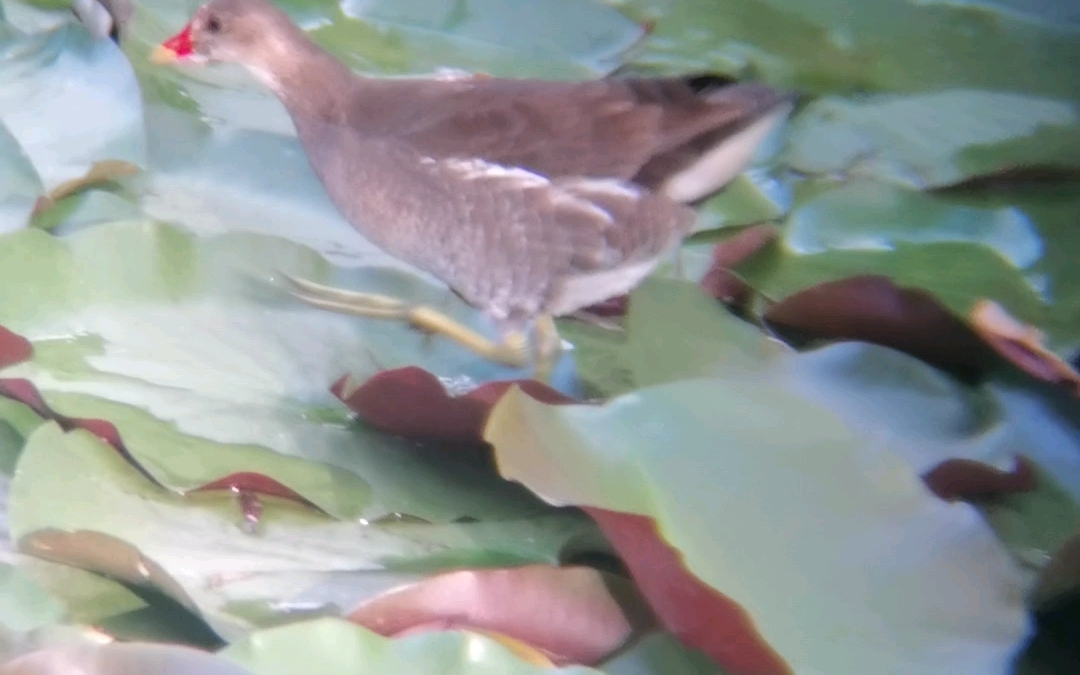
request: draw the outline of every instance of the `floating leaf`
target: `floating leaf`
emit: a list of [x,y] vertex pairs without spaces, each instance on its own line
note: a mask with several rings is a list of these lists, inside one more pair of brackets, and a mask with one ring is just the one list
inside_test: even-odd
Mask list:
[[612,395],[662,382],[701,375],[729,364],[754,368],[784,349],[779,344],[769,340],[753,326],[718,308],[715,302],[697,284],[653,277],[645,281],[631,293],[623,329],[617,332],[596,329],[568,321],[560,323],[560,332],[574,344],[574,358],[582,378],[599,394]]
[[137,81],[125,57],[113,42],[95,40],[80,24],[66,23],[48,31],[23,37],[9,32],[3,37],[3,56],[0,60],[0,120],[29,158],[46,189],[50,190],[66,181],[85,176],[94,163],[104,160],[119,160],[141,166],[146,163],[146,138],[143,126],[142,101]]
[[794,169],[811,174],[840,174],[852,178],[873,178],[920,190],[954,184],[971,178],[1031,167],[1080,170],[1080,115],[1073,103],[1006,92],[955,89],[907,96],[885,94],[859,99],[827,97],[814,101],[792,121],[788,145],[779,161]]
[[704,583],[686,570],[680,555],[663,540],[651,519],[636,515],[588,507],[587,512],[595,519],[627,563],[635,580],[666,627],[685,644],[700,649],[728,671],[737,674],[780,675],[791,672],[784,660],[769,647],[741,606]]
[[494,402],[510,387],[516,385],[539,400],[551,403],[569,402],[574,400],[535,380],[490,382],[456,396],[449,393],[442,382],[426,371],[412,366],[379,373],[358,384],[352,384],[345,378],[336,382],[332,389],[337,396],[373,428],[400,436],[466,443],[480,441],[487,414]]
[[451,672],[469,675],[484,673],[498,673],[502,675],[536,675],[556,672],[560,675],[591,675],[600,671],[580,666],[561,669],[538,667],[522,660],[504,645],[486,636],[468,632],[424,632],[397,639],[384,638],[352,623],[334,619],[320,619],[281,627],[263,630],[226,648],[220,656],[245,667],[253,675],[299,675],[312,671],[328,675],[353,675],[359,672],[375,675],[392,675],[403,672]]
[[[822,388],[844,384],[839,367],[831,384],[823,370],[814,390],[781,373],[807,359],[800,357],[777,358],[775,365],[752,375],[729,369],[723,378],[677,382],[614,399],[603,406],[546,406],[511,389],[493,409],[484,436],[494,446],[501,473],[525,484],[552,503],[581,505],[652,516],[665,540],[680,551],[687,569],[704,583],[742,605],[765,641],[797,672],[807,669],[841,673],[895,667],[911,672],[1004,672],[1029,630],[1021,598],[1023,580],[1009,555],[972,507],[941,502],[921,484],[913,464],[894,452],[900,443],[923,445],[923,438],[901,436],[903,428],[883,429],[895,415],[895,405],[866,387],[848,390],[850,399],[861,395],[865,409],[836,408]],[[882,426],[852,423],[852,417],[866,414],[873,409]],[[911,396],[913,390],[893,386],[897,398]],[[976,617],[965,611],[975,603],[983,609]],[[962,450],[959,442],[942,449]],[[899,562],[882,568],[885,558]]]
[[22,453],[11,488],[10,517],[12,536],[26,552],[157,588],[187,607],[197,607],[203,618],[224,638],[236,638],[257,626],[278,623],[301,609],[316,615],[336,615],[388,587],[416,579],[411,569],[537,562],[553,563],[566,541],[583,534],[583,520],[569,513],[538,519],[494,524],[476,523],[444,525],[334,521],[314,511],[272,498],[263,499],[263,511],[256,533],[245,532],[235,503],[225,496],[178,497],[152,485],[99,439],[80,431],[65,433],[49,422],[31,434]]
[[991,351],[965,323],[939,304],[933,296],[919,289],[900,289],[884,276],[855,276],[833,282],[826,282],[792,294],[767,309],[764,315],[767,321],[776,328],[792,332],[800,338],[835,340],[860,340],[897,349],[965,378],[975,378],[982,375],[993,362]]
[[712,0],[623,0],[616,4],[655,21],[654,29],[633,61],[642,67],[669,72],[717,68],[728,74],[753,73],[777,83],[810,92],[846,92],[869,90],[920,92],[956,87],[1019,91],[1044,96],[1080,100],[1076,63],[1080,63],[1080,23],[1069,0],[1055,0],[1039,3],[1006,3],[983,0],[964,2],[885,0],[869,3],[852,0],[731,0],[720,5]]
[[479,70],[494,75],[512,75],[521,77],[598,76],[608,73],[620,64],[623,56],[643,35],[643,29],[612,9],[587,0],[470,0],[466,4],[444,0],[346,0],[340,5],[345,16],[367,21],[385,32],[392,32],[403,44],[415,61],[411,68],[442,66]]
[[[507,518],[536,513],[538,504],[485,469],[420,449],[412,443],[348,422],[347,411],[328,390],[346,372],[362,378],[381,369],[415,365],[468,386],[520,376],[520,371],[492,364],[446,341],[432,341],[394,322],[353,319],[299,305],[271,282],[279,269],[327,283],[342,283],[428,302],[483,331],[479,317],[447,293],[416,278],[386,270],[334,270],[309,250],[281,240],[240,234],[200,240],[171,227],[138,223],[120,223],[88,229],[59,240],[36,230],[18,231],[0,245],[0,285],[20,292],[0,294],[0,323],[33,339],[36,353],[32,361],[3,371],[0,377],[30,379],[57,413],[71,418],[100,419],[113,423],[137,463],[163,484],[184,492],[237,473],[262,473],[337,517],[374,519],[395,511],[434,521],[448,522],[462,516]],[[566,380],[567,356],[554,381],[565,391],[575,391]]]

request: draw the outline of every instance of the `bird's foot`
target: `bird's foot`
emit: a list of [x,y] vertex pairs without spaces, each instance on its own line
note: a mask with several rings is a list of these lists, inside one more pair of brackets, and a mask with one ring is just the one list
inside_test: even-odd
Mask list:
[[508,334],[499,342],[492,341],[442,313],[429,307],[409,304],[399,299],[388,296],[346,290],[323,285],[282,273],[283,277],[294,287],[290,294],[307,304],[333,312],[368,318],[403,321],[425,333],[443,335],[482,357],[512,367],[524,367],[529,361],[529,345],[524,335],[516,332]]

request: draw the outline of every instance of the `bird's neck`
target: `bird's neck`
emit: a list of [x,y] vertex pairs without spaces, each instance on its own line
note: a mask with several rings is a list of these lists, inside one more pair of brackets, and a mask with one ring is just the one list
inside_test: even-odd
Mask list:
[[340,124],[346,120],[348,105],[354,91],[364,81],[343,64],[296,29],[294,34],[272,41],[258,62],[246,64],[248,70],[277,96],[285,106],[295,123],[299,124],[302,119],[315,119]]

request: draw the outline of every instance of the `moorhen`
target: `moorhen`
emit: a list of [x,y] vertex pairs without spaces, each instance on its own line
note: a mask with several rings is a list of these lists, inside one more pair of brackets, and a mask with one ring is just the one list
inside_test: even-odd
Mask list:
[[153,62],[240,63],[279,98],[290,115],[310,163],[335,206],[360,233],[388,253],[443,280],[460,298],[485,313],[497,325],[502,340],[494,342],[426,307],[412,307],[397,299],[330,288],[291,277],[296,297],[317,307],[362,316],[405,320],[423,330],[440,333],[485,357],[517,368],[529,364],[528,328],[533,327],[534,377],[546,379],[561,344],[552,319],[631,291],[690,231],[696,214],[687,206],[721,189],[742,169],[771,128],[791,110],[791,96],[766,86],[707,77],[632,78],[569,82],[492,78],[390,79],[359,76],[314,43],[268,0],[214,0],[198,8],[189,23],[150,55]]

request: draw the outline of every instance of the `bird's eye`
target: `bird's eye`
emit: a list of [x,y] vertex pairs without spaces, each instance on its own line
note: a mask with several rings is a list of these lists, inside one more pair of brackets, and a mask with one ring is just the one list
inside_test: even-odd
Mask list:
[[218,33],[221,29],[221,23],[219,19],[215,16],[210,16],[207,20],[206,26],[207,30],[211,33]]

